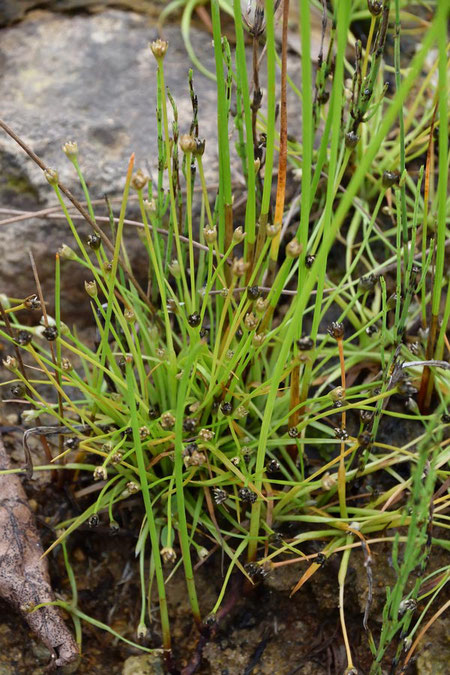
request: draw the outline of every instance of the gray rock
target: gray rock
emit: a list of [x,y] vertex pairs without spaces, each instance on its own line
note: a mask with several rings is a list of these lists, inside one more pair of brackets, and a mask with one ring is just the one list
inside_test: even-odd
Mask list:
[[[156,28],[146,16],[117,10],[108,10],[100,14],[68,16],[36,11],[22,24],[2,30],[0,61],[2,65],[0,83],[1,116],[46,164],[57,169],[61,179],[78,197],[82,195],[73,167],[60,149],[67,140],[78,141],[81,165],[93,198],[101,198],[105,192],[112,196],[121,194],[129,156],[136,151],[136,167],[142,166],[155,175],[157,167],[156,110],[156,63],[147,44],[157,37]],[[1,258],[0,291],[15,297],[24,297],[35,290],[27,253],[28,246],[33,250],[44,289],[52,289],[54,254],[63,242],[72,244],[67,225],[60,220],[33,219],[0,225],[0,250]],[[0,207],[4,209],[37,210],[56,203],[53,191],[44,179],[41,169],[4,133],[0,130]],[[181,133],[188,132],[192,115],[187,78],[190,62],[186,54],[179,27],[167,25],[165,36],[169,43],[169,50],[165,60],[166,81],[177,103]],[[214,85],[203,75],[194,73],[194,85],[198,94],[200,110],[200,135],[208,140],[204,162],[211,175],[216,176],[216,97]],[[207,34],[193,29],[192,42],[203,63],[211,70],[214,66],[212,43]],[[65,303],[67,311],[79,306],[80,295],[76,294]],[[69,273],[75,286],[82,291],[82,279],[74,277],[74,266]],[[85,236],[90,232],[89,225],[81,224],[80,228]],[[3,210],[0,219],[8,217]]]

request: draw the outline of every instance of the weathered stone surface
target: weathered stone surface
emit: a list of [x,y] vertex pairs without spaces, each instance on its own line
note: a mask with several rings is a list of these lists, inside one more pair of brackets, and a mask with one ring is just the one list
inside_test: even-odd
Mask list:
[[[135,167],[142,167],[155,176],[157,168],[156,105],[156,63],[148,47],[149,42],[158,36],[154,18],[137,13],[109,9],[96,14],[66,15],[40,11],[31,12],[23,22],[0,31],[0,116],[36,153],[47,165],[57,169],[61,180],[77,197],[83,197],[75,171],[61,149],[66,140],[76,140],[79,147],[80,162],[93,199],[102,199],[105,193],[112,197],[121,195],[128,159],[132,152],[136,153]],[[54,255],[62,243],[74,245],[67,225],[62,219],[32,219],[0,224],[0,292],[22,298],[36,290],[29,263],[28,248],[33,250],[50,312],[54,270]],[[47,183],[40,168],[0,129],[0,222],[12,217],[5,209],[36,210],[57,204],[53,190]],[[188,132],[192,116],[187,77],[191,63],[185,49],[179,26],[170,24],[164,28],[164,37],[170,42],[165,61],[165,81],[177,102],[180,133]],[[194,69],[194,84],[199,102],[199,136],[207,139],[204,163],[207,180],[216,183],[218,175],[217,146],[217,98],[215,84]],[[63,263],[63,287],[67,290],[63,305],[64,317],[67,321],[90,305],[84,290],[85,273],[75,265]],[[194,50],[204,65],[211,71],[215,70],[213,47],[209,33],[192,28],[190,36]],[[294,135],[300,128],[300,102],[291,91],[288,97],[290,115],[289,132]],[[295,53],[288,62],[289,74],[299,84],[300,59]],[[146,264],[138,237],[133,237],[130,256]],[[243,183],[240,161],[232,151],[232,176]],[[84,221],[76,220],[82,234],[87,237],[91,229]],[[260,72],[263,84],[265,68],[264,64]],[[233,152],[236,135],[230,141]],[[230,120],[230,133],[234,126]]]
[[[115,10],[108,10],[100,14],[69,16],[36,11],[23,23],[1,31],[1,67],[0,84],[1,116],[47,164],[57,169],[61,180],[78,196],[82,196],[74,170],[60,148],[68,140],[77,140],[82,168],[93,198],[102,198],[103,194],[116,195],[121,193],[129,155],[136,151],[136,167],[142,166],[155,174],[157,164],[156,117],[156,63],[148,47],[149,42],[157,37],[155,26],[143,15]],[[48,288],[53,277],[54,255],[62,242],[72,243],[66,225],[61,221],[35,219],[0,225],[0,248],[1,256],[0,291],[19,298],[35,291],[29,268],[27,249],[32,247],[44,287]],[[0,131],[0,207],[14,209],[39,209],[56,203],[52,188],[46,183],[41,171],[13,141]],[[165,35],[170,45],[165,61],[166,81],[177,101],[181,133],[188,131],[192,115],[187,80],[190,65],[178,26],[166,26]],[[205,161],[211,175],[215,175],[217,168],[215,149],[216,125],[216,98],[214,85],[203,76],[195,73],[194,80],[200,107],[200,134],[208,140]],[[194,47],[208,68],[214,68],[213,49],[208,35],[193,29],[192,36]],[[73,277],[73,267],[70,275],[75,287],[82,289],[82,278]],[[71,299],[76,307],[80,298],[75,294]],[[80,225],[83,233],[88,234],[88,226]],[[2,212],[0,219],[8,217]]]

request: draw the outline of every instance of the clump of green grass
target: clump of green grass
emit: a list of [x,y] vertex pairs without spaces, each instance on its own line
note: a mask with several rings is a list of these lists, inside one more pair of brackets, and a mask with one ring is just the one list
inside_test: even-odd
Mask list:
[[[81,642],[80,618],[106,628],[80,610],[66,542],[81,523],[105,520],[116,530],[118,507],[131,495],[142,495],[143,520],[136,546],[142,585],[138,638],[144,636],[150,621],[152,589],[156,584],[164,651],[171,653],[171,632],[166,593],[168,578],[182,568],[194,620],[202,623],[193,563],[222,550],[225,562],[222,590],[208,615],[217,615],[235,568],[252,583],[298,558],[299,580],[292,593],[297,592],[332,554],[342,556],[336,590],[349,673],[355,672],[345,617],[345,578],[355,549],[363,549],[371,588],[371,550],[380,541],[391,541],[398,583],[388,592],[381,631],[370,623],[370,602],[363,618],[373,656],[373,673],[380,673],[390,643],[399,640],[393,668],[403,660],[425,615],[412,619],[432,550],[449,544],[433,534],[433,527],[446,528],[446,498],[438,486],[448,485],[448,443],[443,439],[448,391],[444,358],[450,301],[443,269],[449,211],[446,190],[448,174],[445,3],[439,3],[407,68],[400,62],[402,11],[399,3],[335,3],[329,50],[314,71],[310,56],[310,6],[300,1],[298,29],[302,45],[301,90],[286,75],[287,40],[277,55],[273,0],[245,27],[239,1],[232,2],[236,44],[234,59],[221,30],[220,2],[211,2],[218,104],[219,188],[214,201],[205,181],[200,113],[190,73],[193,120],[178,120],[175,104],[166,87],[164,64],[171,51],[162,39],[151,44],[158,72],[158,169],[153,181],[129,162],[119,216],[110,211],[108,234],[96,213],[80,167],[76,143],[64,146],[85,192],[85,206],[74,202],[93,230],[86,242],[80,236],[56,172],[41,165],[66,217],[78,250],[63,246],[55,259],[55,317],[43,316],[43,328],[26,329],[17,319],[19,309],[45,305],[44,297],[4,302],[1,334],[16,350],[6,360],[14,398],[31,405],[28,420],[36,414],[52,421],[34,430],[45,437],[59,434],[59,451],[50,464],[33,468],[90,472],[99,492],[84,513],[58,526],[62,531],[49,550],[61,544],[73,594],[71,601],[59,602],[72,613]],[[60,268],[66,257],[84,267],[98,337],[91,347],[62,322]],[[136,280],[123,239],[130,194],[138,200],[141,219],[136,228],[148,260],[148,278],[144,286]],[[423,433],[399,446],[377,439],[385,418],[420,422]],[[233,185],[230,164],[230,130],[233,126],[246,184],[245,214],[236,214],[232,203],[243,191]],[[292,140],[284,107],[287,86],[295,86],[302,114],[302,137]],[[414,103],[412,98],[430,48],[437,46],[438,86],[427,76]],[[356,20],[370,22],[368,45],[350,40]],[[265,46],[266,101],[258,96],[258,62]],[[290,202],[286,190],[295,169],[301,172],[301,195]],[[387,34],[395,33],[395,63],[387,66],[383,56]],[[253,75],[248,75],[245,54],[246,29],[253,43]],[[448,568],[440,570],[430,598],[435,601],[448,578]],[[275,81],[281,79],[280,129],[276,123]],[[408,407],[401,413],[389,406],[393,396],[402,396]],[[351,489],[357,478],[367,495],[356,502]],[[293,537],[284,534],[285,523],[301,524],[301,533]],[[305,555],[304,546],[311,540],[321,543],[319,554]],[[332,256],[345,259],[345,271],[333,272]],[[383,81],[391,72],[397,84],[390,96]],[[348,41],[355,43],[355,60],[348,61]],[[55,398],[44,397],[43,386],[51,384]],[[200,210],[195,206],[196,185],[201,190]],[[422,325],[424,339],[417,337],[416,320]],[[286,33],[288,2],[281,19]],[[422,376],[419,408],[415,397]],[[411,587],[412,573],[421,570]]]

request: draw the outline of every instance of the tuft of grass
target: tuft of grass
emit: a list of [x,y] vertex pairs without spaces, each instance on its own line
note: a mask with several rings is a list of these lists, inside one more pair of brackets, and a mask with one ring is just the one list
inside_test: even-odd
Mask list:
[[[363,620],[376,674],[386,665],[387,648],[397,640],[392,672],[409,660],[430,623],[417,632],[449,577],[449,568],[428,572],[427,565],[435,549],[449,548],[442,535],[447,527],[449,446],[443,431],[448,422],[448,343],[445,333],[450,307],[443,257],[448,240],[448,125],[446,5],[438,2],[434,15],[417,22],[418,50],[405,66],[401,50],[402,25],[414,21],[398,0],[379,9],[376,2],[335,3],[333,13],[323,15],[331,30],[330,44],[316,68],[310,58],[311,6],[299,1],[298,31],[302,45],[301,82],[289,83],[282,49],[280,85],[294,88],[302,114],[302,136],[294,139],[288,134],[290,113],[284,110],[276,127],[276,81],[275,0],[267,0],[253,18],[241,13],[241,3],[210,2],[216,64],[219,188],[214,196],[204,178],[201,100],[197,107],[192,71],[187,88],[193,102],[193,119],[178,120],[176,105],[166,87],[164,65],[171,53],[163,39],[151,44],[159,78],[156,129],[159,150],[156,175],[151,179],[129,162],[119,215],[97,216],[73,142],[64,146],[85,195],[85,206],[74,199],[52,171],[17,137],[23,147],[44,171],[65,216],[78,250],[63,246],[56,257],[55,314],[29,330],[21,323],[19,310],[45,307],[45,298],[2,299],[0,333],[13,350],[3,361],[11,375],[2,387],[27,408],[26,420],[41,419],[31,431],[45,440],[60,437],[56,456],[35,469],[91,474],[97,496],[82,514],[59,524],[60,533],[48,551],[61,544],[73,598],[59,603],[72,613],[79,642],[82,620],[111,631],[81,610],[67,546],[71,534],[83,523],[109,522],[113,531],[119,526],[119,507],[131,496],[142,496],[142,522],[136,545],[141,581],[141,608],[137,636],[143,638],[151,621],[152,587],[158,599],[163,650],[171,655],[169,577],[182,567],[195,623],[217,616],[235,568],[252,584],[288,564],[299,563],[299,580],[291,592],[296,593],[331,556],[341,556],[336,589],[348,673],[355,672],[355,650],[348,636],[345,612],[346,577],[352,556],[362,549],[371,590],[372,549],[381,541],[392,541],[397,584],[388,590],[381,628],[371,619],[369,599]],[[85,269],[96,334],[92,345],[65,324],[60,268],[68,258]],[[224,556],[223,585],[214,607],[202,607],[193,569],[218,551]],[[137,282],[122,234],[134,226],[148,260],[148,279]],[[235,58],[220,27],[224,5],[235,19]],[[230,163],[233,133],[247,186],[235,186]],[[257,112],[253,106],[261,67],[265,67],[268,87]],[[430,49],[437,49],[437,82],[423,73]],[[398,445],[385,434],[393,422],[404,426],[405,443]],[[77,229],[77,210],[94,230],[86,243]],[[184,5],[186,32],[195,2],[170,2],[165,13]],[[370,25],[366,45],[352,36],[360,22]],[[424,612],[416,619],[416,605],[431,594],[424,589],[431,578],[433,592]],[[254,49],[253,71],[248,73],[244,46],[249,38]],[[139,204],[140,222],[125,217],[131,198]],[[386,49],[386,36],[395,36],[394,56]],[[396,89],[389,93],[384,81],[393,74]],[[429,189],[434,183],[434,155],[439,172],[436,191]],[[422,429],[416,437],[406,431],[413,423]],[[265,58],[259,66],[259,40],[264,44]],[[289,3],[285,2],[283,21],[286,35]],[[233,207],[244,193],[245,211]],[[300,196],[292,189],[300,173]],[[310,540],[321,550],[308,554]]]

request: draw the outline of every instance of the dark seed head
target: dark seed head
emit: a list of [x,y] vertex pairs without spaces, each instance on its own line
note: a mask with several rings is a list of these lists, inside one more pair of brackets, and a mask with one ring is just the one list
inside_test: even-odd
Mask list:
[[133,431],[132,427],[128,427],[122,430],[122,436],[128,439],[129,437],[130,439],[133,435]]
[[321,567],[326,563],[327,559],[324,553],[320,552],[321,553],[318,553],[314,561],[315,563],[320,565]]
[[327,103],[328,100],[330,95],[328,91],[323,91],[318,97],[317,101],[318,99],[319,104],[323,105],[323,104]]
[[400,176],[399,172],[394,170],[392,171],[387,170],[383,172],[382,181],[383,186],[387,188],[391,187],[398,184],[400,177]]
[[47,326],[43,331],[43,336],[49,341],[53,341],[56,339],[57,335],[57,330],[56,326]]
[[160,417],[160,410],[158,405],[156,403],[155,405],[151,405],[150,404],[148,413],[149,419],[154,420]]
[[198,327],[200,324],[201,320],[201,316],[198,312],[194,312],[188,316],[188,322],[191,327]]
[[359,412],[361,423],[366,426],[370,424],[372,421],[374,415],[373,411],[365,410],[361,409]]
[[355,148],[360,138],[360,137],[355,131],[351,130],[345,134],[345,144],[346,148],[351,149]]
[[115,521],[111,521],[109,526],[110,530],[110,534],[111,536],[115,536],[119,533],[120,529],[120,528],[119,524]]
[[379,0],[367,0],[368,8],[370,13],[374,16],[378,16],[382,13],[383,6],[382,2]]
[[244,487],[238,491],[238,494],[239,498],[242,502],[249,503],[253,503],[257,500],[257,495],[248,488]]
[[255,562],[249,562],[244,565],[244,569],[253,581],[261,581],[267,576],[267,572],[262,565]]
[[297,341],[297,345],[300,351],[308,351],[314,348],[314,342],[311,337],[307,336],[304,336]]
[[446,424],[450,423],[450,414],[448,413],[444,413],[441,418],[442,422]]
[[227,495],[226,491],[220,488],[216,487],[214,488],[213,489],[213,496],[215,503],[219,505],[226,501],[227,497]]
[[367,431],[363,431],[358,437],[358,442],[361,448],[367,448],[371,445],[373,438],[372,440],[372,435]]
[[35,294],[28,296],[24,301],[24,305],[26,309],[33,310],[40,310],[41,308],[41,303],[37,295]]
[[22,398],[24,395],[26,391],[25,386],[21,383],[17,383],[13,385],[12,385],[10,389],[12,396],[16,398]]
[[197,420],[194,418],[185,418],[183,422],[183,430],[186,432],[190,432],[194,431],[197,425]]
[[79,446],[79,438],[77,437],[69,437],[65,439],[64,446],[67,449],[72,450],[76,450]]
[[276,473],[280,468],[280,463],[275,459],[271,459],[266,466],[266,472],[270,474]]
[[260,291],[258,286],[254,285],[256,286],[253,286],[247,287],[247,293],[248,299],[253,301],[257,299],[260,295]]
[[20,330],[17,336],[17,341],[21,346],[25,346],[29,344],[31,342],[32,338],[32,334],[28,331],[24,330]]
[[377,282],[378,278],[372,273],[371,273],[366,276],[361,277],[359,281],[359,288],[364,292],[368,292],[372,290],[375,286]]
[[208,337],[209,333],[209,328],[202,327],[199,332],[199,335],[201,339],[204,339]]
[[92,514],[94,515],[91,515],[88,521],[89,527],[94,528],[98,526],[99,524],[99,516],[96,514]]
[[102,241],[100,236],[94,233],[90,235],[89,235],[87,240],[87,244],[90,248],[94,250],[98,250],[100,247]]
[[305,264],[307,268],[311,268],[313,264],[315,259],[315,255],[310,254],[305,257]]
[[339,322],[332,322],[328,328],[327,327],[327,331],[334,339],[339,340],[337,339],[342,339],[344,335],[344,327],[343,323]]
[[350,437],[346,429],[337,427],[334,430],[336,438],[340,439],[341,440],[346,440]]
[[233,407],[231,403],[229,402],[224,402],[220,405],[220,409],[223,414],[227,416],[231,415],[233,410]]
[[412,384],[410,380],[406,379],[403,379],[399,381],[397,388],[398,393],[409,397],[414,395],[419,391]]
[[192,453],[198,450],[198,446],[197,444],[193,442],[194,443],[190,443],[185,446],[183,453],[184,456],[188,456],[192,455]]
[[369,326],[367,326],[365,330],[367,334],[367,335],[371,336],[377,333],[378,331],[378,327],[376,323],[374,323]]
[[296,438],[299,436],[299,432],[297,428],[298,427],[292,427],[288,429],[288,434],[290,438]]

